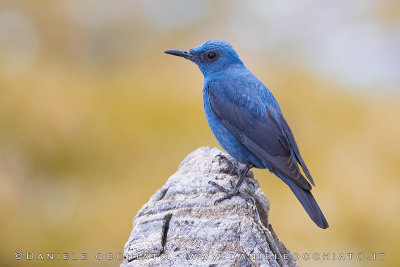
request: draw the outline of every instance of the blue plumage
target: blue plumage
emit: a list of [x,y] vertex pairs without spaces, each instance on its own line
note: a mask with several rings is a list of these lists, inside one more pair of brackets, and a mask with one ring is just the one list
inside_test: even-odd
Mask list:
[[[302,158],[293,135],[287,123],[275,98],[265,85],[254,76],[244,65],[237,54],[229,43],[225,41],[208,41],[188,51],[174,50],[168,50],[166,53],[187,58],[198,65],[204,76],[203,102],[207,120],[212,131],[220,144],[232,157],[246,165],[246,169],[242,174],[236,187],[232,190],[223,189],[215,183],[211,183],[227,193],[220,201],[236,195],[243,180],[249,169],[253,167],[260,168],[266,168],[275,174],[287,184],[299,200],[313,221],[321,228],[327,228],[328,224],[324,216],[310,191],[311,187],[310,183],[314,185],[313,179]],[[306,177],[301,172],[299,166],[301,167]]]

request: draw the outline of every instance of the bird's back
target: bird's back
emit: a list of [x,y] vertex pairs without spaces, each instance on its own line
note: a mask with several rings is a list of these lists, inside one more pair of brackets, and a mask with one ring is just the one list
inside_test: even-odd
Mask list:
[[[208,85],[214,81],[218,81],[219,84],[223,85],[231,91],[231,96],[241,105],[251,105],[260,112],[260,115],[264,114],[265,110],[265,106],[281,112],[279,105],[275,98],[269,89],[252,73],[243,65],[228,69],[222,73],[217,74],[205,79],[204,91],[207,90]],[[218,89],[216,89],[214,93],[218,93]]]

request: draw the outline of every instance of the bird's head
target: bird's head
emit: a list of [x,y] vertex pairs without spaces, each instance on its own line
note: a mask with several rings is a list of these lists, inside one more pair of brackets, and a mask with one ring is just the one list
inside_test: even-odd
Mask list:
[[227,42],[222,40],[209,40],[198,46],[189,50],[169,50],[165,51],[165,53],[177,56],[183,57],[190,60],[198,65],[204,76],[211,75],[225,70],[232,66],[243,65],[243,64],[238,55],[234,50],[231,45]]

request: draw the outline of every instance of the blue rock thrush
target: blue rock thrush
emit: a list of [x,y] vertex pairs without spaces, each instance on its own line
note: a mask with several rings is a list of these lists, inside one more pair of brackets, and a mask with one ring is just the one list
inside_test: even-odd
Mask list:
[[[277,176],[289,186],[313,221],[321,228],[328,228],[328,223],[318,205],[311,192],[311,187],[314,183],[310,173],[300,153],[292,132],[275,98],[265,85],[246,68],[230,44],[225,41],[207,41],[197,47],[187,51],[181,50],[169,50],[164,53],[186,58],[197,64],[204,76],[203,102],[208,123],[213,133],[222,147],[234,158],[245,165],[245,168],[235,170],[239,177],[238,183],[230,189],[224,188],[213,182],[209,182],[225,193],[225,196],[217,200],[216,203],[232,197],[239,194],[239,189],[247,173],[252,167],[261,168],[266,168]],[[307,179],[301,173],[299,166],[300,165]]]

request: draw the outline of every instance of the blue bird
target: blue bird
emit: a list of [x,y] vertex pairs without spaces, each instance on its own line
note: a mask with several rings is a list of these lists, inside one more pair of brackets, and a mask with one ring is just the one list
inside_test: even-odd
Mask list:
[[[213,41],[209,40],[195,48],[188,50],[167,50],[165,53],[186,58],[197,64],[204,76],[203,101],[208,124],[219,143],[232,157],[246,166],[239,173],[239,182],[230,189],[226,189],[213,182],[209,182],[225,193],[224,197],[217,200],[216,203],[232,197],[239,194],[239,188],[248,172],[253,167],[267,169],[276,175],[288,185],[313,221],[321,228],[328,228],[328,223],[311,192],[311,187],[314,183],[310,173],[301,155],[291,130],[283,115],[281,110],[275,98],[265,85],[246,68],[236,52],[228,42],[217,40]],[[306,177],[300,172],[299,164]]]

